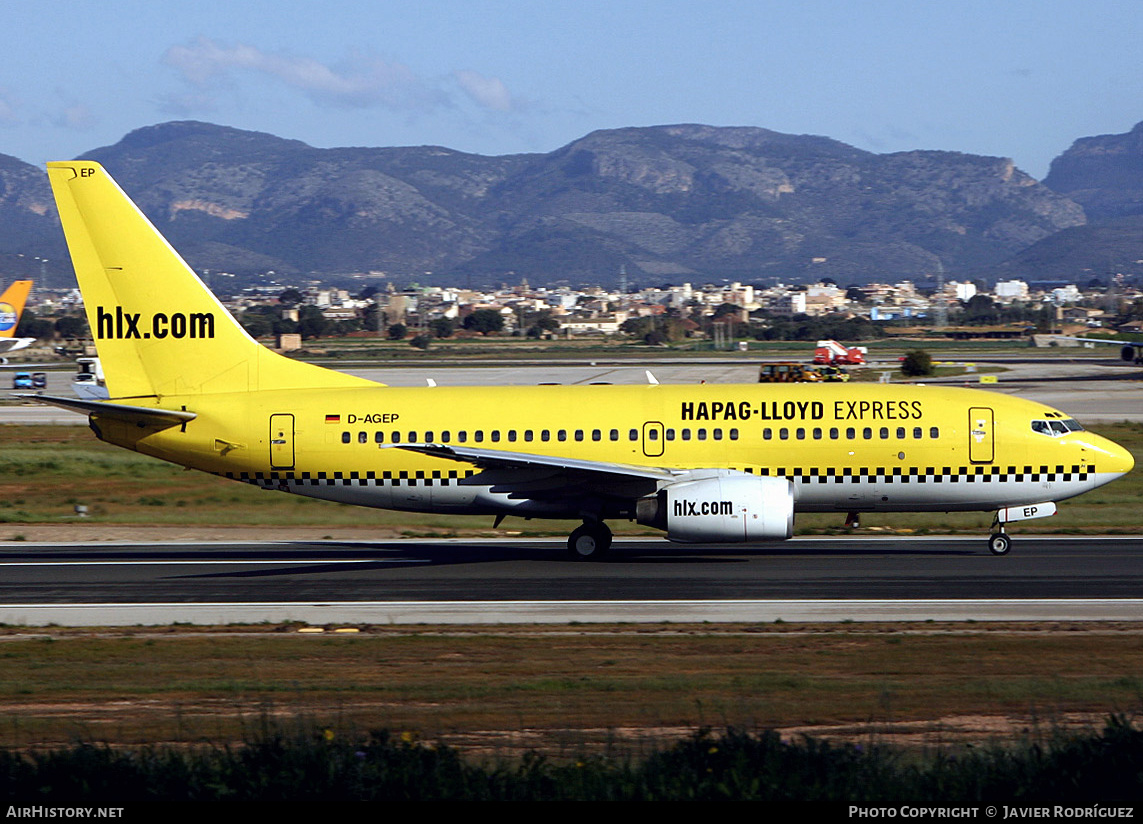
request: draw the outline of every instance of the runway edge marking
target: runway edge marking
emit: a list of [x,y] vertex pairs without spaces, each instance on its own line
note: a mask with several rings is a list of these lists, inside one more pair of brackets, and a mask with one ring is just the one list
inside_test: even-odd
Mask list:
[[611,623],[809,623],[851,622],[998,621],[1143,621],[1143,599],[986,599],[870,600],[802,600],[500,601],[261,603],[16,604],[0,605],[0,623],[11,626],[149,626],[179,623],[202,625],[277,623],[393,625],[400,624],[516,624]]

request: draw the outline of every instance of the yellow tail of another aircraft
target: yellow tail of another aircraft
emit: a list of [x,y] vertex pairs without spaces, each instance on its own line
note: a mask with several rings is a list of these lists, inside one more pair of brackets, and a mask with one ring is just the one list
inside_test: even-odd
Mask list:
[[17,328],[28,296],[33,284],[31,280],[13,281],[0,297],[0,338],[13,338]]
[[91,161],[49,162],[48,171],[93,336],[103,365],[111,398],[134,399],[279,389],[377,386],[372,382],[285,358],[256,343],[221,304],[100,165]]

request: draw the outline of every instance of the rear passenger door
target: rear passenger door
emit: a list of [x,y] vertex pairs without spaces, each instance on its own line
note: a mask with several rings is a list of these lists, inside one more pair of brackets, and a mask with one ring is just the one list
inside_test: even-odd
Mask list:
[[270,458],[271,470],[290,470],[294,468],[294,415],[282,413],[270,415]]

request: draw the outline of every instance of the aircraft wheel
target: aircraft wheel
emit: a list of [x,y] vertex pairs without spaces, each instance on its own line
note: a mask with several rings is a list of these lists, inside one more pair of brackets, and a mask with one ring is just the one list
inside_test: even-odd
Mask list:
[[995,533],[990,536],[988,544],[989,550],[993,555],[1001,556],[1008,554],[1011,548],[1011,539],[1006,533]]
[[577,560],[596,560],[603,556],[611,546],[612,534],[609,528],[602,522],[587,522],[573,531],[568,540],[568,549],[571,556]]

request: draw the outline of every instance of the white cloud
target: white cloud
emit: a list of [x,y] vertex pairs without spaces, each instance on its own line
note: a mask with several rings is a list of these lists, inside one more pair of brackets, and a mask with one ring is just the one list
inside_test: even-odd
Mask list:
[[187,82],[200,89],[233,81],[241,73],[253,73],[269,77],[308,96],[317,104],[345,108],[358,108],[379,105],[394,109],[427,111],[448,104],[447,96],[427,84],[406,66],[366,55],[354,55],[341,66],[330,66],[312,58],[269,53],[249,44],[224,45],[207,38],[200,38],[191,45],[170,47],[164,56],[163,61],[177,70]]
[[506,112],[512,110],[513,106],[512,96],[503,82],[498,78],[485,76],[471,70],[459,70],[453,73],[464,92],[480,106],[498,111]]
[[82,131],[92,128],[97,124],[98,120],[88,106],[81,104],[72,104],[66,106],[60,113],[53,118],[53,123],[58,127]]

